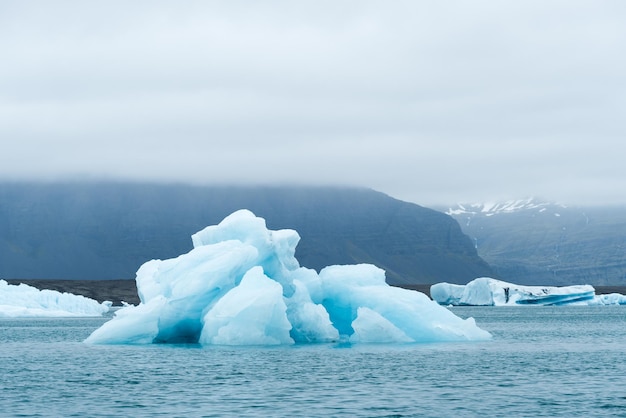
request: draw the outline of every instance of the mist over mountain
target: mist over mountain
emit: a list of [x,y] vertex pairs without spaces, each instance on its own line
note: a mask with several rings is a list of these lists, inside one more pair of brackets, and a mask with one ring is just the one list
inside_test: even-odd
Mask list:
[[264,187],[220,186],[202,187],[174,185],[101,182],[79,183],[0,183],[0,279],[133,279],[140,264],[151,259],[175,257],[192,249],[190,235],[208,225],[215,224],[236,210],[246,208],[265,218],[270,229],[292,228],[302,236],[295,255],[303,266],[318,270],[332,264],[372,263],[387,271],[387,281],[393,284],[414,284],[444,281],[464,283],[476,277],[493,274],[491,268],[478,256],[471,240],[463,234],[457,222],[443,213],[398,200],[370,189],[321,187]]
[[531,199],[504,202],[468,205],[464,204],[449,208],[445,212],[457,219],[462,229],[473,241],[480,256],[490,264],[499,278],[519,284],[548,284],[561,285],[578,284],[607,285],[626,285],[626,207],[572,207]]

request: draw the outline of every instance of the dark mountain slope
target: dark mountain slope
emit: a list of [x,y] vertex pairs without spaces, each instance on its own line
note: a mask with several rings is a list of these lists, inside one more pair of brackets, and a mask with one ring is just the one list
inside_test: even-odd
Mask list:
[[372,263],[386,270],[389,283],[431,283],[441,281],[463,282],[491,273],[489,266],[478,256],[469,238],[463,234],[456,221],[444,214],[409,203],[400,201],[369,189],[296,187],[198,187],[178,185],[107,183],[62,183],[42,184],[0,183],[0,278],[103,279],[131,278],[142,263],[153,258],[171,258],[192,249],[190,235],[208,225],[217,223],[235,210],[246,208],[265,218],[270,229],[292,228],[298,231],[302,238],[295,255],[303,266],[318,269],[331,264]]
[[465,233],[473,239],[480,255],[489,262],[499,278],[521,284],[547,284],[564,285],[588,283],[594,285],[626,285],[626,208],[614,207],[568,207],[529,199],[524,201],[510,202],[493,206],[467,205],[453,208],[448,212],[459,221]]

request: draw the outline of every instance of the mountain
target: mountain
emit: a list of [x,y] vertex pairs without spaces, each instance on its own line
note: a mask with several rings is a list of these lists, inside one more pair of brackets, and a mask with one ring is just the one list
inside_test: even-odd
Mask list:
[[208,225],[215,224],[237,209],[246,208],[265,218],[270,229],[292,228],[302,236],[295,255],[302,265],[317,270],[332,264],[372,263],[385,270],[390,284],[414,284],[444,281],[464,283],[476,277],[493,273],[490,267],[479,257],[469,238],[463,234],[457,222],[443,213],[398,200],[370,189],[318,187],[233,187],[225,186],[197,187],[185,185],[88,182],[84,183],[0,183],[0,279],[131,279],[141,263],[156,258],[173,258],[192,249],[190,235]]
[[532,199],[482,204],[463,204],[448,208],[445,212],[456,219],[465,233],[472,239],[480,256],[492,266],[497,277],[507,281],[522,284],[542,284],[565,285],[578,284],[607,285],[626,285],[626,207],[571,207]]

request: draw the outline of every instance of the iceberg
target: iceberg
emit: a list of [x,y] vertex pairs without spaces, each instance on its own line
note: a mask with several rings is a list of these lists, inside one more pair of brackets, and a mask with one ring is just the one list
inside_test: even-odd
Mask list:
[[300,237],[295,230],[268,230],[264,219],[247,210],[240,210],[230,215],[217,225],[210,226],[192,235],[193,250],[172,259],[148,261],[137,270],[136,281],[140,303],[136,306],[127,306],[117,311],[112,319],[93,332],[84,342],[99,344],[195,343],[205,345],[279,345],[334,342],[359,343],[397,343],[486,340],[492,336],[477,326],[472,318],[462,319],[421,293],[389,286],[385,281],[385,271],[369,264],[330,266],[319,272],[300,266],[294,254]]
[[595,295],[593,300],[588,301],[588,305],[626,305],[626,295],[615,293],[607,294]]
[[108,301],[101,303],[87,297],[45,289],[41,290],[25,284],[11,285],[4,280],[0,280],[0,317],[5,318],[30,317],[59,317],[82,316],[101,316],[109,311],[112,303]]
[[595,305],[626,304],[626,296],[618,294],[604,295],[595,295],[595,289],[589,285],[578,285],[558,287],[548,286],[526,286],[514,284],[486,277],[474,279],[466,285],[459,285],[442,282],[432,285],[430,289],[431,299],[442,305],[502,306],[511,305]]

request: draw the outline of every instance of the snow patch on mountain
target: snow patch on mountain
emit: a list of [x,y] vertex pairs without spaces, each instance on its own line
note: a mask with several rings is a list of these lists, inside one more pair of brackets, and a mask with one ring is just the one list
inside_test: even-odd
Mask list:
[[[479,215],[488,217],[499,214],[515,213],[519,212],[532,210],[543,213],[552,208],[565,208],[566,206],[543,201],[533,197],[524,199],[510,200],[499,202],[489,202],[468,204],[464,203],[460,203],[453,207],[449,208],[445,213],[451,216],[466,215]],[[557,212],[554,216],[559,216]]]

